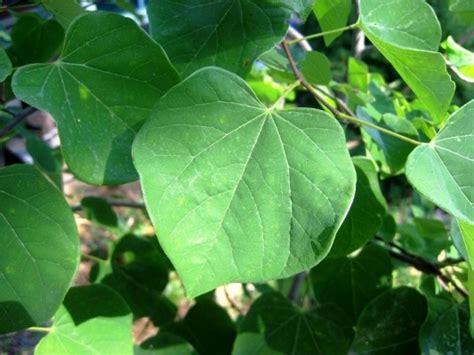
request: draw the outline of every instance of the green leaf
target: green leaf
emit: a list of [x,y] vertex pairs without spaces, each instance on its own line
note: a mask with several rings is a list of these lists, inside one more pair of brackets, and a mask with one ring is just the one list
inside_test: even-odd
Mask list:
[[13,28],[11,34],[12,45],[7,51],[12,61],[13,65],[17,67],[28,64],[48,61],[52,56],[56,54],[64,39],[64,30],[59,23],[53,20],[46,21],[36,14],[27,14],[21,16]]
[[397,225],[397,230],[400,235],[399,242],[407,249],[415,254],[431,261],[436,262],[438,256],[442,250],[449,248],[451,244],[449,239],[447,230],[442,222],[438,220],[425,218],[415,218],[413,223],[405,223]]
[[127,302],[137,318],[147,316],[151,318],[155,325],[161,325],[173,320],[176,314],[176,306],[163,296],[162,292],[165,288],[168,282],[168,276],[170,269],[169,262],[154,237],[139,237],[132,235],[125,235],[120,239],[115,248],[112,255],[112,265],[113,273],[105,277],[101,282],[111,287],[121,295]]
[[34,167],[25,165],[16,165],[0,169],[0,245],[2,245],[2,255],[0,259],[0,334],[18,330],[46,322],[59,307],[69,287],[79,262],[79,240],[73,216],[60,191]]
[[387,251],[378,246],[372,245],[368,245],[356,257],[328,258],[312,269],[310,275],[314,293],[318,302],[323,304],[328,303],[334,303],[340,307],[350,316],[354,323],[362,310],[370,301],[383,292],[391,287],[391,280],[392,264],[391,259]]
[[474,126],[472,119],[474,112],[474,101],[470,101],[451,116],[446,124],[429,144],[423,144],[415,149],[408,158],[406,169],[406,175],[413,186],[431,201],[457,218],[465,221],[474,224],[474,182],[472,178],[474,167]]
[[348,65],[347,69],[348,71],[348,81],[350,85],[364,92],[368,92],[369,82],[369,70],[367,64],[361,61],[354,58],[350,57],[348,61]]
[[447,354],[449,353],[463,355],[469,355],[474,353],[474,339],[470,336],[469,329],[469,310],[467,301],[460,304],[455,304],[438,316],[434,322],[423,327],[423,331],[420,336],[420,345],[421,349],[424,354]]
[[137,176],[131,157],[131,144],[137,131],[148,117],[158,98],[177,82],[178,78],[161,47],[154,42],[131,20],[115,14],[98,12],[81,16],[69,27],[64,48],[58,61],[52,64],[26,66],[17,71],[13,79],[13,89],[17,97],[33,106],[51,113],[57,122],[65,160],[73,173],[80,179],[92,184],[117,184],[135,180]]
[[2,82],[11,74],[12,70],[12,64],[9,57],[3,48],[0,48],[0,82]]
[[357,177],[356,191],[353,203],[348,214],[336,236],[334,244],[329,255],[332,257],[344,256],[363,246],[366,242],[374,237],[381,224],[386,211],[386,207],[385,200],[380,189],[376,167],[372,161],[364,157],[355,157],[352,159],[356,169]]
[[197,301],[182,320],[176,323],[171,324],[162,328],[166,332],[174,334],[188,341],[196,350],[200,354],[218,355],[219,354],[230,354],[236,335],[236,328],[226,311],[211,300],[207,299],[203,299]]
[[415,354],[419,353],[418,346],[418,333],[427,315],[427,303],[425,297],[412,288],[403,287],[387,291],[376,298],[363,310],[356,325],[355,338],[351,351],[355,353],[372,354]]
[[466,23],[471,25],[474,24],[474,1],[472,0],[450,0],[450,3],[449,10],[463,18]]
[[233,355],[256,354],[311,354],[315,355],[329,354],[333,355],[346,354],[350,346],[353,336],[350,322],[341,310],[333,305],[322,305],[308,311],[304,311],[297,308],[288,300],[279,293],[274,292],[264,294],[254,302],[251,308],[239,327],[239,333],[233,351]]
[[305,78],[307,80],[311,83],[317,85],[328,85],[330,81],[332,76],[331,71],[331,64],[329,60],[323,53],[315,51],[310,51],[305,54],[305,58],[300,62],[301,66],[301,71]]
[[55,0],[37,0],[45,9],[46,11],[50,12],[61,25],[66,29],[68,28],[73,21],[75,19],[83,14],[87,12],[74,0],[63,0],[59,1]]
[[[346,26],[352,9],[352,0],[317,0],[314,5],[314,11],[321,28],[325,32],[334,30]],[[325,35],[324,40],[327,47],[337,38],[342,34],[342,32]]]
[[225,283],[234,282],[254,282],[286,277],[314,266],[327,255],[335,234],[346,214],[353,198],[355,185],[355,172],[346,147],[343,131],[336,120],[324,112],[312,109],[278,110],[264,107],[256,98],[244,81],[235,75],[218,68],[206,68],[197,72],[168,92],[159,102],[152,117],[139,133],[134,144],[134,158],[140,177],[148,210],[156,228],[161,245],[182,278],[189,297],[197,296]]
[[259,1],[239,0],[222,0],[207,2],[200,0],[183,0],[169,1],[151,0],[147,6],[151,33],[154,39],[164,47],[172,62],[184,77],[205,66],[214,65],[224,68],[243,76],[250,70],[252,64],[257,57],[272,48],[283,39],[288,29],[288,23],[291,13],[291,5],[285,5],[284,1],[264,0]]
[[454,244],[460,253],[469,265],[471,269],[474,269],[474,225],[460,220],[453,219],[451,226],[451,234]]
[[87,218],[94,222],[104,226],[113,227],[118,227],[118,219],[117,215],[114,211],[109,203],[105,200],[101,198],[89,196],[82,199],[81,202],[81,206],[85,213]]
[[447,60],[451,68],[461,79],[474,84],[474,52],[468,50],[463,47],[457,43],[455,41],[450,35],[446,41],[442,43],[442,47],[443,47],[445,51],[447,56]]
[[129,309],[121,297],[111,289],[103,285],[90,285],[71,289],[66,298],[65,303],[54,316],[52,330],[48,335],[41,340],[35,350],[35,354],[41,355],[65,353],[70,354],[133,354],[132,331],[132,317]]
[[[366,148],[370,153],[381,165],[381,169],[384,174],[391,175],[400,174],[405,166],[408,157],[415,147],[414,145],[394,137],[385,134],[372,128],[367,127],[363,127],[362,134],[364,140],[366,144]],[[367,110],[363,108],[357,108],[357,115],[360,119],[377,125],[413,139],[419,139],[417,130],[411,122],[406,119],[399,117],[389,113],[384,115],[378,120],[370,116]]]
[[441,37],[441,29],[433,9],[423,0],[363,0],[360,7],[360,27],[375,46],[394,67],[403,79],[414,92],[433,117],[434,122],[441,123],[450,104],[455,90],[455,86],[446,70],[445,62],[441,54],[437,52]]
[[305,21],[310,14],[313,6],[314,0],[292,0],[288,1],[287,2],[292,8],[299,16],[301,20]]

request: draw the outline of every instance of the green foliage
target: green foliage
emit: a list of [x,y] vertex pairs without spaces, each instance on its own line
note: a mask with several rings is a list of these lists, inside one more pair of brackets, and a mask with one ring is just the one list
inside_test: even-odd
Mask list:
[[[474,240],[473,131],[472,46],[474,42],[468,24],[474,13],[473,1],[363,0],[355,7],[350,0],[220,0],[216,1],[150,0],[145,17],[129,0],[97,1],[98,12],[86,11],[74,0],[3,3],[0,24],[0,165],[0,210],[0,334],[14,332],[0,338],[0,353],[21,353],[30,349],[10,349],[3,339],[31,338],[16,331],[44,332],[34,351],[38,354],[88,353],[113,354],[417,354],[474,354]],[[140,179],[144,201],[127,201],[123,196],[140,196],[136,185],[124,184]],[[49,112],[57,125],[57,133],[47,114],[30,114],[37,109]],[[94,187],[76,183],[76,178],[93,185],[125,185],[119,187]],[[74,218],[80,225],[82,248]],[[344,31],[355,31],[334,42]],[[132,20],[110,11],[125,12]]]
[[[355,173],[345,146],[343,133],[336,121],[321,111],[305,109],[281,110],[264,108],[241,78],[220,69],[208,68],[197,72],[168,92],[157,104],[153,117],[141,130],[134,144],[134,157],[150,213],[158,229],[160,242],[182,278],[189,296],[196,296],[225,283],[258,281],[289,276],[315,265],[326,255],[353,198],[355,183]],[[318,220],[312,219],[312,213],[318,213]],[[229,260],[228,264],[222,265],[222,259]]]
[[0,169],[0,195],[1,199],[0,210],[0,244],[4,246],[0,260],[1,285],[0,290],[0,334],[18,330],[47,321],[59,307],[78,266],[79,240],[72,214],[59,190],[35,168],[23,164]]

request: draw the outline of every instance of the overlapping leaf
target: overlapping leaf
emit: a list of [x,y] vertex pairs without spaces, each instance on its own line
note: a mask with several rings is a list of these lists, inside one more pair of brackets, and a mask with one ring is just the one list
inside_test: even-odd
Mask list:
[[73,216],[60,191],[35,168],[27,165],[19,165],[0,169],[0,244],[2,248],[0,263],[0,333],[10,332],[46,322],[56,311],[61,304],[75,272],[79,261],[79,240]]
[[429,144],[423,144],[415,149],[410,155],[406,167],[406,174],[412,185],[430,200],[457,218],[473,224],[474,220],[474,182],[473,178],[474,164],[474,122],[472,118],[474,114],[474,101],[470,101],[450,117],[445,126]]
[[12,71],[12,64],[7,54],[3,48],[0,48],[0,82],[4,81],[11,73]]
[[363,0],[360,7],[360,27],[371,41],[393,66],[431,114],[435,123],[442,123],[454,93],[455,86],[447,72],[443,57],[437,52],[441,37],[441,28],[434,12],[428,4],[423,0]]
[[141,130],[134,144],[134,160],[139,172],[147,206],[155,226],[160,243],[184,281],[188,295],[192,297],[229,282],[246,282],[286,277],[313,266],[325,257],[352,201],[355,184],[355,172],[347,151],[343,132],[337,121],[324,112],[311,109],[278,110],[265,108],[256,98],[244,81],[233,74],[217,68],[205,68],[172,89],[159,102],[153,116]]
[[[352,9],[352,0],[316,0],[314,6],[314,11],[323,32],[336,30],[346,25]],[[338,37],[343,33],[341,32],[324,35],[325,44],[328,46]]]
[[328,354],[339,355],[346,354],[351,343],[353,335],[349,320],[340,309],[332,305],[324,305],[305,312],[297,308],[287,299],[277,292],[265,294],[255,301],[250,310],[241,324],[238,336],[234,346],[233,355],[256,354],[309,354],[318,355]]
[[187,76],[202,67],[213,65],[225,68],[242,76],[249,71],[253,62],[258,56],[272,48],[282,40],[288,29],[288,21],[291,15],[292,5],[302,9],[300,0],[291,2],[266,0],[221,0],[209,2],[204,2],[200,0],[180,0],[170,1],[150,0],[148,7],[148,15],[150,19],[150,27],[153,38],[164,47],[172,62],[183,76]]
[[76,0],[63,0],[59,1],[55,0],[35,0],[39,3],[49,12],[53,15],[58,22],[66,29],[67,29],[74,19],[80,16],[86,12],[79,4]]
[[107,13],[93,13],[82,16],[73,23],[69,29],[60,59],[52,64],[39,64],[26,66],[17,71],[13,80],[13,89],[18,98],[52,114],[58,124],[64,157],[70,168],[79,178],[93,184],[116,184],[134,180],[137,176],[131,157],[131,144],[137,131],[148,117],[154,104],[161,95],[178,81],[177,75],[160,46],[155,43],[131,20],[118,15]]

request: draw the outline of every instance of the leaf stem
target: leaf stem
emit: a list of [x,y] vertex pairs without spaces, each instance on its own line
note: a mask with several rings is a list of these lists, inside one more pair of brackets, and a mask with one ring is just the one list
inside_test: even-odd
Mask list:
[[283,93],[276,101],[273,105],[268,108],[268,110],[272,110],[276,108],[280,102],[288,96],[295,88],[301,84],[300,81],[301,80],[296,80],[294,83],[287,87],[287,88]]
[[31,4],[16,5],[8,6],[0,6],[0,12],[2,12],[12,10],[27,8],[35,7],[39,5],[34,3],[33,3]]
[[87,254],[81,253],[81,256],[82,258],[97,262],[102,263],[107,262],[107,260],[91,255]]
[[306,36],[289,41],[287,41],[287,44],[290,45],[298,43],[302,41],[306,41],[312,39],[322,37],[331,34],[343,32],[345,31],[354,29],[358,27],[358,23],[356,21],[356,23],[346,26],[332,30],[317,33]]
[[[418,141],[371,123],[356,118],[348,108],[344,105],[343,107],[347,114],[340,111],[329,103],[327,101],[317,89],[315,88],[307,81],[299,70],[289,48],[287,41],[283,41],[282,46],[290,63],[290,66],[295,76],[300,82],[314,97],[319,103],[333,114],[336,119],[343,120],[347,120],[359,126],[367,126],[377,130],[383,133],[397,138],[414,145],[421,145],[422,143]],[[340,104],[342,102],[336,98],[336,102]]]
[[40,327],[34,326],[26,329],[26,331],[37,332],[45,333],[49,333],[53,331],[53,328],[51,327]]
[[19,124],[30,115],[36,111],[37,109],[33,107],[28,107],[13,117],[13,119],[9,122],[2,128],[0,130],[0,138],[4,138],[6,136]]

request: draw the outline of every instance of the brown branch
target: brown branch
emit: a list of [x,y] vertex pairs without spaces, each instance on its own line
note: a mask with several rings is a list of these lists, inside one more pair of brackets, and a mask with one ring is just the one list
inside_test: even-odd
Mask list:
[[5,137],[6,136],[18,125],[31,114],[37,111],[37,109],[32,107],[28,107],[19,113],[1,129],[0,130],[0,139]]

